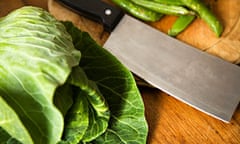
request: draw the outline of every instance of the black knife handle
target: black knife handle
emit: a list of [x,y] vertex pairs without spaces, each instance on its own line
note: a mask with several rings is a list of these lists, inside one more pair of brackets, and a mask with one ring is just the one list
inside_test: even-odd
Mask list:
[[65,5],[69,7],[80,14],[92,20],[99,22],[103,24],[105,30],[111,32],[119,22],[124,14],[123,13],[119,8],[112,6],[100,0],[58,0],[61,2]]

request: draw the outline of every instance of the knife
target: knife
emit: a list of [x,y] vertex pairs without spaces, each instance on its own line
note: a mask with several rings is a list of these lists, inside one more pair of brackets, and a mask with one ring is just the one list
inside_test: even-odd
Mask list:
[[62,3],[82,15],[93,20],[100,22],[104,25],[105,30],[111,32],[109,37],[103,47],[113,54],[115,56],[131,71],[155,87],[163,91],[181,101],[209,115],[226,122],[230,121],[234,112],[238,105],[240,100],[240,68],[238,66],[202,51],[171,37],[148,25],[124,13],[118,8],[108,4],[100,0],[58,0]]

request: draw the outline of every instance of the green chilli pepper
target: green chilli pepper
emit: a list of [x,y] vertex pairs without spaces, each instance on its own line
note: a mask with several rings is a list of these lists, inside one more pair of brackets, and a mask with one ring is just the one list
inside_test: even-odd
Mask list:
[[171,5],[177,5],[181,6],[184,5],[181,0],[152,0],[154,1],[162,4]]
[[182,31],[193,21],[194,17],[195,16],[181,16],[182,15],[194,15],[198,14],[200,18],[202,18],[210,27],[215,34],[219,37],[223,31],[223,27],[219,20],[217,18],[204,3],[200,0],[112,0],[113,2],[119,6],[132,15],[142,20],[147,21],[158,21],[164,14],[169,15],[176,15],[180,16],[179,19],[178,19],[169,32],[170,35],[174,36],[181,32]]
[[168,35],[172,36],[176,36],[189,26],[190,22],[191,24],[192,22],[195,18],[195,16],[193,15],[181,15],[183,16],[179,16],[178,18],[174,23],[171,28],[168,32]]
[[112,0],[113,2],[127,12],[136,17],[142,20],[147,21],[153,21],[151,22],[157,21],[164,15],[159,13],[158,13],[151,10],[150,10],[138,5],[136,5],[129,0]]
[[170,5],[162,4],[157,2],[146,0],[130,0],[137,5],[141,6],[156,12],[169,15],[194,15],[195,13],[185,8],[180,6]]
[[223,30],[223,27],[220,22],[214,14],[210,11],[206,5],[199,0],[181,0],[184,5],[195,11],[199,14],[200,18],[201,18],[208,24],[218,37],[220,36]]

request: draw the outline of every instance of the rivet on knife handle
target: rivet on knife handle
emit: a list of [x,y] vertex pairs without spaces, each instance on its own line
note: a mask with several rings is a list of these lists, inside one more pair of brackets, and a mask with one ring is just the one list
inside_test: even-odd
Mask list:
[[65,5],[84,16],[95,21],[102,23],[106,31],[112,31],[121,19],[124,14],[119,8],[112,6],[100,0],[58,0],[61,2]]

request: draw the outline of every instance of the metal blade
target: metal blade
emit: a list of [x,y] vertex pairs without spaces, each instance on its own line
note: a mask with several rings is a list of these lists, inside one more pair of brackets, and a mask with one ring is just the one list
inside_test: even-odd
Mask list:
[[104,46],[107,49],[114,55],[128,68],[134,73],[142,78],[154,86],[176,98],[192,106],[197,109],[226,122],[230,121],[233,114],[240,100],[240,70],[239,66],[232,64],[214,56],[208,54],[175,39],[170,37],[147,25],[127,15],[124,16],[124,17],[112,33]]

